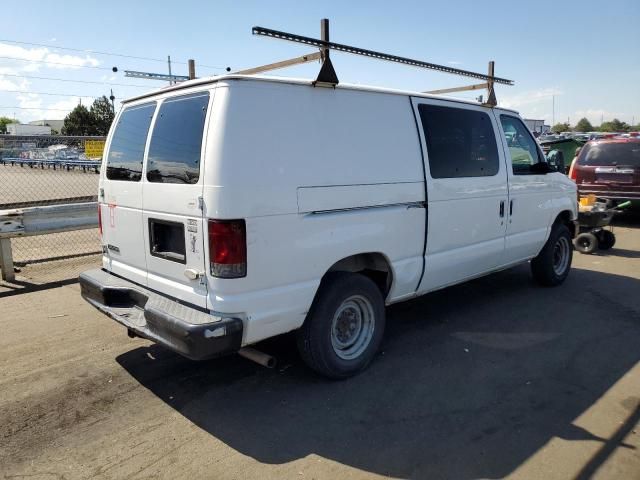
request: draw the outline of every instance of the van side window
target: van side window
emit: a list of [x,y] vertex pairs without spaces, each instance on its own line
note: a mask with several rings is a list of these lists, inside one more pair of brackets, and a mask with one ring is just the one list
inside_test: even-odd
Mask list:
[[518,118],[512,116],[501,114],[500,119],[509,150],[514,174],[527,174],[531,173],[531,165],[544,161],[537,144],[531,133],[524,123]]
[[106,177],[111,180],[132,181],[141,181],[144,151],[150,124],[156,106],[156,102],[149,104],[126,108],[120,116],[110,145],[106,168]]
[[193,184],[198,183],[200,168],[201,149],[203,142],[203,132],[209,97],[209,92],[166,99],[160,106],[159,112],[154,127],[149,148],[147,172],[147,180],[151,182]]
[[418,106],[426,141],[430,171],[432,178],[450,178],[492,176],[497,174],[499,170],[499,160],[495,135],[490,118],[486,113],[480,111],[422,104]]

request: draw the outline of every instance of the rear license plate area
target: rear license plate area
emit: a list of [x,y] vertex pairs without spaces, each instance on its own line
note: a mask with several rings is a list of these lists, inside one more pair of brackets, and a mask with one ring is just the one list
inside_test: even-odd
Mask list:
[[149,218],[149,225],[150,255],[160,258],[179,263],[186,264],[186,255],[184,223],[173,222],[157,219]]
[[596,181],[600,183],[614,183],[625,184],[633,183],[634,170],[626,168],[606,167],[599,167],[595,169]]

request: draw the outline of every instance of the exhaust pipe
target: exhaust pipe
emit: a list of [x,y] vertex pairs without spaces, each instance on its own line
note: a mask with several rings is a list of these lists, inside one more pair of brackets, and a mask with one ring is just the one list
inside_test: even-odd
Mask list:
[[245,358],[255,362],[265,367],[270,369],[275,367],[277,362],[276,358],[272,356],[259,351],[253,348],[249,347],[245,347],[240,349],[237,353],[241,356]]

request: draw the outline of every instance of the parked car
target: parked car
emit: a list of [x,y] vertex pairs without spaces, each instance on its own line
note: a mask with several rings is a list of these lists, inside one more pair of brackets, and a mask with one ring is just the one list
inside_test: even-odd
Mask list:
[[130,335],[142,336],[194,360],[231,353],[270,337],[295,330],[301,356],[312,369],[334,379],[357,374],[369,364],[381,344],[385,327],[385,306],[529,261],[535,279],[544,286],[560,285],[570,272],[577,209],[576,185],[545,163],[543,153],[521,118],[514,111],[422,94],[339,84],[336,88],[315,87],[311,81],[230,75],[189,81],[125,101],[108,136],[99,184],[99,208],[103,249],[103,268],[84,272],[79,279],[84,299],[128,329]]
[[618,204],[631,199],[633,206],[640,206],[640,138],[624,138],[606,139],[588,142],[581,150],[570,172],[570,178],[576,182],[580,195],[592,194],[599,198],[615,200]]

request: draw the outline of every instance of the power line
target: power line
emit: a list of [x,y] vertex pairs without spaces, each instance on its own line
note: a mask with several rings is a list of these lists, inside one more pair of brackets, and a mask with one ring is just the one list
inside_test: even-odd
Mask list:
[[[29,42],[25,42],[5,39],[0,39],[0,42],[5,42],[9,43],[34,46],[79,52],[87,54],[91,54],[111,56],[134,59],[166,63],[167,59],[161,59],[149,57],[136,56],[117,53],[66,47]],[[224,69],[227,67],[206,65],[202,64],[201,67],[216,69]],[[188,62],[171,61],[173,63],[186,65]]]
[[0,59],[16,60],[19,61],[40,63],[66,66],[72,68],[88,68],[112,71],[112,67],[104,67],[89,65],[76,65],[65,63],[59,62],[55,62],[44,60],[36,60],[20,58],[18,57],[0,56]]
[[31,110],[41,110],[62,111],[70,111],[70,109],[45,108],[43,107],[31,107],[9,106],[0,106],[0,109],[10,109]]
[[149,86],[145,85],[126,84],[116,83],[105,81],[100,82],[96,81],[80,80],[76,80],[56,78],[48,77],[32,76],[12,74],[0,74],[0,76],[4,76],[24,78],[32,79],[49,80],[56,81],[69,82],[91,84],[110,85],[142,88],[149,89]]
[[100,98],[92,95],[78,94],[63,94],[59,93],[41,92],[32,91],[10,90],[0,90],[0,93],[15,93],[30,94],[34,94],[52,96],[76,97],[98,98]]

